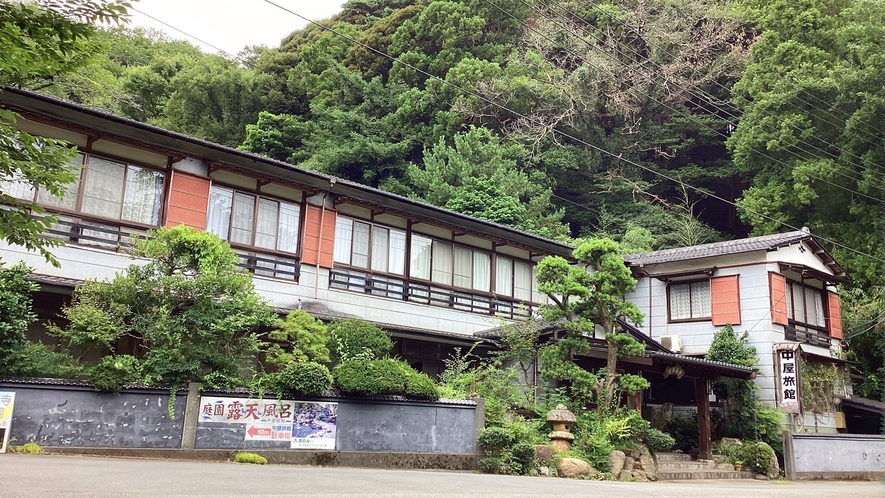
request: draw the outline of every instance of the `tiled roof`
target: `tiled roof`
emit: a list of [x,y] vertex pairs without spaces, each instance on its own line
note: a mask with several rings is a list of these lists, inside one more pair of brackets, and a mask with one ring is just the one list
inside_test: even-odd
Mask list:
[[727,363],[673,353],[657,351],[650,351],[645,354],[651,357],[673,362],[674,363],[695,365],[703,368],[715,370],[720,372],[727,376],[731,376],[741,378],[746,378],[754,375],[755,371],[753,368]]
[[624,256],[625,261],[632,265],[643,265],[690,260],[711,257],[765,250],[771,250],[790,245],[813,237],[807,229],[803,230],[771,235],[685,247],[676,248],[637,254],[632,254]]

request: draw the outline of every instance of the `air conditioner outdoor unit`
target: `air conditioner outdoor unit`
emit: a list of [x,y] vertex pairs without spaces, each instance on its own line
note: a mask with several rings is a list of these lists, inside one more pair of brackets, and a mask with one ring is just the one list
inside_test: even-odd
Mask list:
[[681,339],[678,335],[662,335],[660,341],[662,345],[673,352],[678,353],[682,351],[683,345]]

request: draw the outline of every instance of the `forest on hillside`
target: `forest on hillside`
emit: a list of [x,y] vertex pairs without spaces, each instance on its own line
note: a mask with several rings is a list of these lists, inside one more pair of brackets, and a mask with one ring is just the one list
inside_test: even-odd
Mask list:
[[885,265],[885,0],[350,0],[336,16],[292,33],[276,47],[246,47],[236,56],[212,55],[158,32],[121,28],[104,30],[91,40],[93,55],[77,70],[31,88],[149,123],[369,185],[562,241],[607,234],[636,252],[810,227],[853,277],[859,303],[882,310],[881,278]]

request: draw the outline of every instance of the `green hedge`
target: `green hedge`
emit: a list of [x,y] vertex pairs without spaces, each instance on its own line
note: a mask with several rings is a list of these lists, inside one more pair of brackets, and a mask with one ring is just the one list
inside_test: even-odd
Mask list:
[[416,398],[432,400],[439,400],[439,395],[435,384],[428,376],[413,369],[404,361],[392,359],[383,359],[379,360],[354,360],[346,361],[331,371],[337,386],[343,393],[377,395],[403,395]]
[[269,386],[278,393],[323,394],[331,390],[333,381],[331,374],[327,367],[321,364],[313,362],[289,362],[283,370],[274,376]]
[[335,365],[354,360],[372,360],[386,357],[394,345],[388,335],[381,329],[364,321],[356,319],[344,319],[336,321],[329,325],[327,329],[329,336],[328,348],[330,352],[331,361]]

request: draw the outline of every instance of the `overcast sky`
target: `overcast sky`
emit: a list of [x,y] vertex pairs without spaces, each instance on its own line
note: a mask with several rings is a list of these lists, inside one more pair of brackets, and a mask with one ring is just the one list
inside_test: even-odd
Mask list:
[[[175,39],[184,39],[200,47],[208,53],[217,53],[215,49],[161,23],[165,23],[217,47],[234,56],[247,45],[259,45],[278,46],[281,39],[293,31],[303,27],[306,22],[262,0],[140,0],[131,5],[143,13],[130,10],[130,26],[160,29]],[[274,0],[274,2],[313,20],[325,19],[341,10],[341,5],[347,0]],[[146,14],[162,22],[151,19],[141,13]]]

